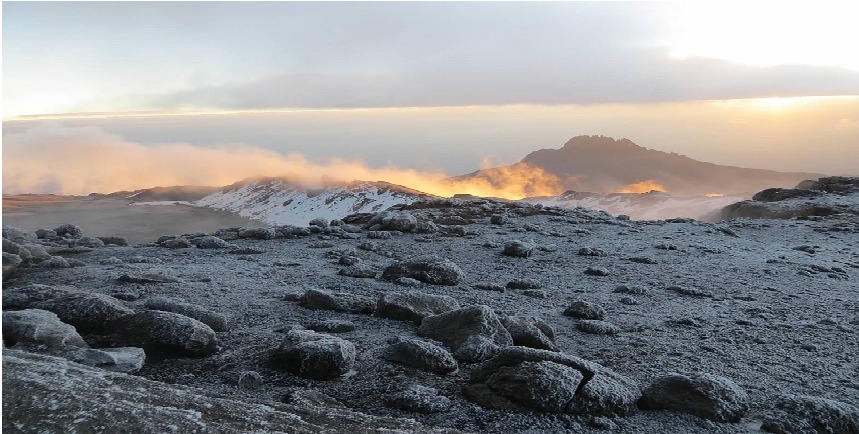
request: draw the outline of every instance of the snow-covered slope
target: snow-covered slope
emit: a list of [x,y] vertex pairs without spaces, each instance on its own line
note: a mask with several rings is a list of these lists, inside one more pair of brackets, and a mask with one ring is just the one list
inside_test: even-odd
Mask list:
[[307,189],[281,178],[266,178],[254,181],[245,181],[232,185],[193,203],[194,205],[235,212],[242,216],[262,221],[274,225],[305,225],[314,218],[320,217],[330,220],[341,218],[352,213],[381,211],[393,205],[407,203],[432,196],[397,185],[383,182],[364,182],[356,181],[345,185],[314,189]]
[[636,220],[652,220],[685,217],[700,219],[711,212],[716,211],[736,202],[748,199],[748,196],[723,196],[709,197],[705,196],[691,197],[683,197],[655,191],[640,194],[630,193],[619,193],[603,194],[569,191],[557,196],[532,197],[524,200],[533,203],[538,203],[548,206],[559,206],[567,208],[574,208],[578,206],[593,209],[606,211],[614,215],[625,214]]

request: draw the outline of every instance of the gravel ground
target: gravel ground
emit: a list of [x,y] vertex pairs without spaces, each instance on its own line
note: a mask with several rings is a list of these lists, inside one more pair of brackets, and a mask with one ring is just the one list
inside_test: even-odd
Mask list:
[[[859,406],[859,221],[855,216],[805,220],[739,220],[718,224],[690,221],[623,221],[592,211],[531,208],[533,215],[515,215],[503,225],[491,225],[488,216],[479,214],[480,203],[455,202],[473,222],[453,236],[406,233],[386,239],[368,239],[366,229],[351,240],[320,234],[290,239],[229,241],[239,248],[262,249],[260,254],[229,254],[227,249],[172,249],[153,246],[103,247],[65,257],[81,260],[86,266],[62,269],[26,268],[5,287],[35,283],[72,286],[82,290],[130,298],[125,305],[143,311],[146,300],[158,296],[177,297],[228,316],[231,331],[217,333],[222,351],[205,358],[149,358],[138,376],[201,388],[224,395],[278,401],[295,389],[317,389],[359,412],[417,420],[426,424],[485,433],[615,432],[628,433],[755,433],[775,397],[788,393],[822,397]],[[742,422],[728,425],[673,412],[639,411],[628,417],[612,418],[487,410],[465,399],[462,390],[476,365],[462,363],[454,374],[436,375],[386,361],[382,354],[392,338],[416,336],[416,324],[368,315],[308,309],[293,301],[310,288],[379,297],[387,292],[413,290],[454,297],[461,306],[487,305],[498,313],[537,316],[552,326],[559,350],[603,365],[638,382],[642,390],[656,377],[667,372],[700,371],[731,378],[750,395],[750,408]],[[356,361],[350,373],[329,381],[307,380],[274,368],[269,360],[291,326],[329,318],[354,322],[356,330],[335,335],[356,345]],[[340,276],[338,258],[344,249],[379,273],[399,259],[432,253],[452,260],[466,275],[456,287],[424,284],[411,289],[382,279]],[[428,415],[386,407],[385,400],[413,383],[433,387],[453,402],[449,411]],[[617,335],[592,335],[577,329],[578,320],[561,314],[572,301],[587,301],[603,306],[606,320],[621,328]],[[508,289],[502,292],[474,288],[477,283],[505,285],[513,279],[536,279],[543,286],[535,291]],[[122,274],[158,273],[181,279],[177,283],[133,284],[116,281]],[[504,242],[520,239],[537,245],[530,257],[502,256]],[[256,389],[238,389],[234,383],[240,371],[259,371],[265,383]],[[412,211],[420,218],[440,217],[452,209],[429,208]],[[93,348],[112,344],[104,336],[84,335]],[[586,256],[577,254],[584,247],[605,251],[606,256]],[[160,264],[130,262],[136,256],[160,258]],[[607,276],[586,275],[588,267],[607,269]],[[631,294],[614,291],[619,285],[637,286]],[[357,247],[369,240],[379,247],[374,252]],[[100,265],[111,256],[125,262],[118,265]]]

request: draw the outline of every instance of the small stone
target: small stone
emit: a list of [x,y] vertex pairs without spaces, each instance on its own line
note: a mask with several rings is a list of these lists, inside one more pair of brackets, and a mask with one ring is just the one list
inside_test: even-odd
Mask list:
[[248,390],[259,388],[263,384],[263,380],[262,375],[255,371],[243,371],[238,374],[236,382],[239,389]]
[[605,309],[601,306],[597,304],[584,301],[573,301],[569,307],[567,307],[563,313],[564,315],[582,319],[593,320],[603,320],[606,314]]
[[319,320],[307,323],[306,328],[314,331],[328,333],[342,333],[354,331],[356,327],[353,322],[344,320]]
[[538,289],[542,288],[542,284],[539,280],[531,278],[522,278],[518,279],[514,279],[507,283],[506,288],[509,289]]
[[577,328],[584,333],[600,335],[615,335],[620,333],[621,329],[617,326],[609,322],[598,320],[582,320],[577,324]]
[[446,349],[426,341],[417,339],[410,339],[406,340],[399,340],[386,349],[385,356],[386,360],[398,363],[428,372],[439,374],[444,374],[456,371],[458,369],[458,365],[455,359]]
[[607,276],[611,273],[605,268],[601,267],[589,267],[585,270],[585,274],[589,275],[598,276]]
[[588,247],[584,247],[578,250],[578,255],[583,256],[607,257],[608,253],[600,249]]
[[432,413],[444,412],[450,409],[451,403],[450,399],[444,396],[440,395],[437,389],[427,387],[418,385],[413,385],[387,400],[387,406],[407,411],[427,414]]
[[513,240],[505,243],[503,253],[505,255],[515,257],[531,257],[533,250],[536,246],[532,243],[527,243],[520,240]]

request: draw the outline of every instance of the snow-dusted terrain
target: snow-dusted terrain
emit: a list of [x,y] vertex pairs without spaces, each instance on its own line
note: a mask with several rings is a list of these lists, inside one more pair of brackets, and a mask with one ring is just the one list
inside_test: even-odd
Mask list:
[[[332,223],[319,219],[311,225],[224,229],[215,232],[165,236],[157,243],[121,247],[118,239],[97,240],[66,226],[34,235],[4,227],[4,324],[3,429],[12,432],[102,432],[135,431],[232,432],[276,430],[291,432],[425,432],[442,427],[476,433],[697,433],[856,434],[859,430],[859,292],[859,214],[849,212],[789,219],[740,219],[715,224],[687,219],[631,221],[596,211],[481,199],[433,199],[397,205],[389,212],[355,214]],[[146,349],[141,368],[80,355],[106,353],[115,346],[132,355]],[[36,316],[52,326],[7,328],[25,307],[57,314]],[[91,368],[50,357],[27,356],[23,351],[55,354],[101,367]],[[108,373],[102,369],[124,370],[130,374]]]
[[404,187],[382,182],[363,182],[357,181],[348,185],[314,189],[310,189],[293,184],[284,179],[272,178],[239,183],[207,196],[193,203],[194,205],[235,212],[242,216],[262,221],[274,225],[302,225],[314,218],[321,217],[329,221],[353,213],[382,211],[394,205],[413,202],[430,196]]
[[648,193],[616,193],[604,194],[569,191],[557,196],[525,198],[528,202],[542,204],[546,206],[559,206],[567,208],[581,207],[605,211],[615,215],[627,215],[636,220],[655,220],[679,217],[686,217],[700,219],[707,214],[720,210],[726,206],[749,198],[749,195],[683,197],[657,191],[652,191]]

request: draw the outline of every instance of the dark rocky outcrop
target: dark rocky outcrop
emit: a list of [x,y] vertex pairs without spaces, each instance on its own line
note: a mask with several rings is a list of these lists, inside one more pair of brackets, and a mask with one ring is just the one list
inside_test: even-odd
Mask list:
[[[30,432],[64,432],[73,427],[79,432],[127,432],[131,429],[136,432],[158,433],[171,432],[217,432],[227,434],[255,432],[270,432],[274,426],[280,431],[296,434],[339,433],[366,434],[384,432],[410,432],[432,434],[454,434],[460,431],[425,426],[411,420],[374,417],[331,406],[281,404],[275,402],[227,398],[198,389],[152,381],[139,377],[104,371],[69,362],[59,358],[4,349],[3,360],[3,430],[17,433],[23,425]],[[103,396],[108,389],[112,399],[106,400]]]

